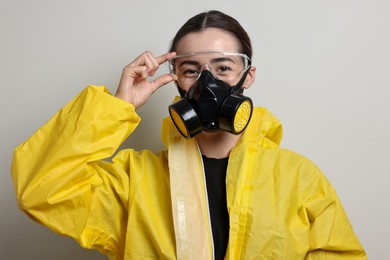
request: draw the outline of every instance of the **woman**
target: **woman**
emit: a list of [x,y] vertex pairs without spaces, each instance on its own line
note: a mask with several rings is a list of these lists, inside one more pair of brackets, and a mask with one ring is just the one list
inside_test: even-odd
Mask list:
[[[12,169],[19,205],[31,218],[48,226],[56,232],[73,237],[84,247],[98,250],[114,259],[213,259],[366,259],[365,253],[356,237],[333,188],[315,165],[301,156],[280,148],[281,125],[266,109],[256,108],[242,120],[245,124],[236,131],[213,115],[227,99],[233,96],[252,110],[250,99],[242,94],[243,89],[249,88],[254,83],[256,68],[250,65],[251,45],[248,35],[235,19],[218,11],[210,11],[195,16],[186,22],[176,35],[169,53],[157,57],[146,51],[124,68],[116,96],[112,97],[104,87],[90,86],[61,110],[45,125],[23,144],[16,148]],[[167,149],[157,154],[148,151],[121,150],[110,163],[102,159],[109,158],[136,127],[140,120],[135,110],[144,104],[158,88],[174,80],[182,97],[170,107],[172,118],[165,118],[163,125],[163,138]],[[193,128],[180,114],[182,103],[194,113],[197,125]],[[150,80],[161,64],[171,62],[172,73]]]

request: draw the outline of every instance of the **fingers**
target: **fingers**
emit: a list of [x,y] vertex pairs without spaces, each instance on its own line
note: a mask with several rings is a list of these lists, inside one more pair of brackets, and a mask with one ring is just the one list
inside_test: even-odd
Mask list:
[[[159,88],[169,83],[177,80],[177,79],[176,75],[170,74],[165,74],[155,79],[152,83],[152,91],[154,92]],[[161,55],[155,58],[156,62],[160,65],[164,63],[170,59],[176,56],[176,52],[172,52]]]
[[137,108],[143,104],[149,99],[150,95],[162,86],[171,82],[177,80],[175,75],[167,74],[160,76],[153,80],[148,80],[149,77],[154,76],[159,67],[165,62],[174,57],[177,54],[174,52],[168,53],[155,57],[149,50],[140,55],[134,60],[123,68],[121,77],[117,91],[116,96],[133,104]]
[[176,54],[175,52],[167,53],[160,56],[155,57],[150,51],[146,51],[139,56],[131,63],[127,66],[133,67],[134,66],[144,66],[148,69],[147,70],[149,76],[153,76],[159,67],[159,66],[175,56]]
[[124,77],[125,76],[131,78],[136,79],[139,77],[143,78],[141,79],[145,79],[149,76],[148,73],[148,68],[145,66],[131,66],[129,65],[124,68],[122,73]]
[[159,66],[175,56],[176,54],[175,52],[167,53],[160,56],[155,57],[150,51],[146,51],[140,55],[132,62],[125,66],[122,73],[135,79],[140,77],[141,79],[145,79],[149,76],[153,76],[156,72],[158,70]]
[[176,75],[170,74],[166,74],[156,78],[152,83],[151,81],[151,85],[152,93],[153,93],[158,89],[163,86],[169,83],[177,80],[177,79]]
[[149,76],[153,76],[159,67],[160,65],[151,52],[147,51],[143,54],[145,55],[141,58],[145,58],[140,61],[144,63],[139,65],[145,65],[147,69],[147,73]]
[[135,60],[124,67],[123,71],[126,75],[134,78],[138,76],[140,76],[144,79],[145,79],[149,76],[153,76],[161,64],[162,64],[168,60],[172,57],[175,56],[175,53],[169,53],[156,57],[149,51],[145,51],[145,52],[138,56]]
[[176,52],[169,52],[171,53],[167,53],[160,56],[156,57],[156,60],[160,65],[164,63],[170,59],[176,56]]

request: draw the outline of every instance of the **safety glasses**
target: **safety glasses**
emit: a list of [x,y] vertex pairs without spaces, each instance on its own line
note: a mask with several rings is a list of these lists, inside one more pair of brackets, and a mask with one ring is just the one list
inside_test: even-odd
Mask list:
[[250,66],[250,60],[248,56],[242,53],[226,52],[219,52],[211,51],[209,52],[198,52],[182,54],[176,56],[170,60],[169,59],[170,72],[176,75],[179,83],[191,85],[198,79],[203,70],[208,70],[217,78],[226,82],[232,82],[237,81]]

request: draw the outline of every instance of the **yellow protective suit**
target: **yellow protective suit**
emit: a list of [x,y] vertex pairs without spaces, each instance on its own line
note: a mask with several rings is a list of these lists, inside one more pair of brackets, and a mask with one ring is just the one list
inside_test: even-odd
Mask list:
[[[135,128],[140,120],[132,105],[110,95],[104,87],[90,86],[61,110],[45,125],[15,150],[12,171],[19,206],[34,220],[48,226],[56,232],[73,237],[84,247],[97,249],[115,259],[212,259],[213,247],[202,161],[195,139],[188,140],[181,137],[168,117],[163,124],[163,137],[167,150],[155,154],[150,151],[121,150],[110,163],[102,159],[110,157]],[[228,210],[230,218],[230,232],[226,259],[366,259],[365,253],[352,228],[333,188],[315,165],[301,156],[278,146],[281,136],[281,125],[266,109],[258,108],[254,112],[251,122],[239,142],[230,154],[226,180]]]

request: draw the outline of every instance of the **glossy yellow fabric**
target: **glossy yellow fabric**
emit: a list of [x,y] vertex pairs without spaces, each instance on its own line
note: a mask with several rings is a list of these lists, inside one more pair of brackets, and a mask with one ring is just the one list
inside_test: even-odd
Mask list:
[[[12,171],[19,206],[34,220],[48,226],[56,232],[73,237],[84,247],[97,249],[115,259],[212,259],[213,248],[202,162],[195,139],[188,140],[181,137],[168,117],[163,122],[163,139],[168,149],[157,154],[147,151],[121,150],[110,163],[102,159],[110,157],[140,122],[133,106],[110,95],[104,87],[90,86],[62,109],[55,116],[24,143],[15,149]],[[230,218],[230,235],[226,259],[366,259],[364,250],[356,237],[333,188],[315,165],[302,156],[279,147],[282,132],[280,123],[265,109],[257,108],[248,127],[237,145],[230,154],[226,182],[228,207]]]

